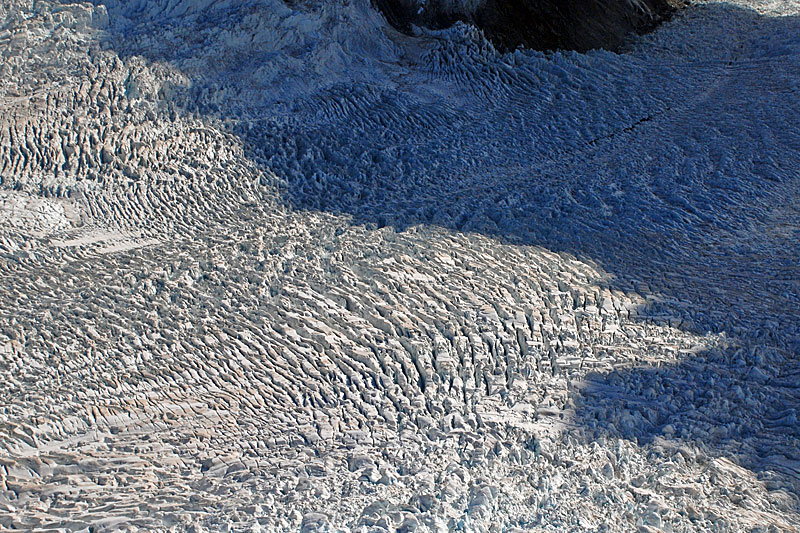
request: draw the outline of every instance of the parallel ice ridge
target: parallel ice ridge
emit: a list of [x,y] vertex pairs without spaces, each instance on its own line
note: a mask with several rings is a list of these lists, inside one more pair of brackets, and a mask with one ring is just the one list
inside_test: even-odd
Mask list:
[[705,3],[624,53],[501,54],[464,24],[411,38],[390,31],[366,2],[191,1],[66,3],[13,1],[0,7],[0,380],[0,528],[280,530],[552,530],[795,530],[800,526],[798,424],[800,169],[797,98],[800,81],[799,5],[788,2],[740,4]]

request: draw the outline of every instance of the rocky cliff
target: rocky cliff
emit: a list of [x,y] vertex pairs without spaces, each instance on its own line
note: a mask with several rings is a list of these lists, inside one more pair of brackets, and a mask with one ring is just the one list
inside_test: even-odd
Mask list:
[[460,20],[473,24],[482,30],[495,45],[503,49],[513,49],[519,46],[540,50],[571,49],[581,51],[597,48],[618,49],[630,34],[651,29],[683,4],[680,0],[423,0],[373,0],[395,28],[409,33],[414,25],[438,30]]

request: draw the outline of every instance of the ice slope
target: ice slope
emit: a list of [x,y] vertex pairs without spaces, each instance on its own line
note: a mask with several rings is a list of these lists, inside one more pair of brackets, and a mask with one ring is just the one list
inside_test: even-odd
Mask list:
[[789,1],[701,2],[624,53],[500,53],[466,24],[409,38],[392,30],[366,0],[326,2],[13,2],[0,4],[0,178],[0,528],[29,530],[436,531],[795,531],[800,527],[798,230],[800,4]]

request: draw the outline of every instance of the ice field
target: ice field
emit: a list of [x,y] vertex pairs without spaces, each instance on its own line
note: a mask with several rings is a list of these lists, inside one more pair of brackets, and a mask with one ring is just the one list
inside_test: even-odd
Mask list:
[[697,1],[618,52],[502,52],[464,22],[442,30],[395,31],[368,0],[92,0],[4,0],[0,5],[0,531],[656,532],[800,531],[800,2],[793,0]]

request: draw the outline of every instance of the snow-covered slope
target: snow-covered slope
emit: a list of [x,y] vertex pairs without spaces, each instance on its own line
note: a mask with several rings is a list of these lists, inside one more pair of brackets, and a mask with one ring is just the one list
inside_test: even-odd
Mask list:
[[800,428],[797,421],[800,338],[800,129],[800,4],[791,0],[697,3],[625,52],[501,53],[465,23],[408,37],[393,30],[367,0],[315,2],[177,0],[68,2],[11,0],[0,5],[0,447],[0,527],[7,529],[353,531],[796,531],[800,525]]

